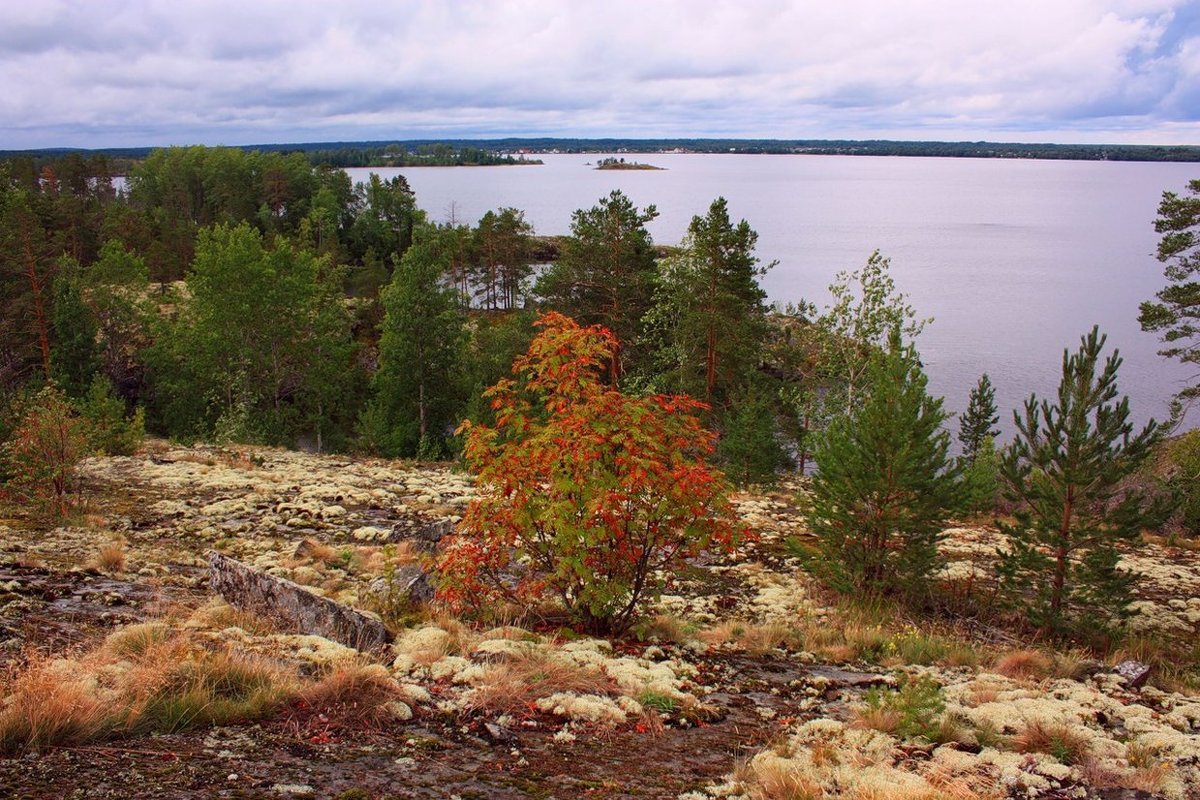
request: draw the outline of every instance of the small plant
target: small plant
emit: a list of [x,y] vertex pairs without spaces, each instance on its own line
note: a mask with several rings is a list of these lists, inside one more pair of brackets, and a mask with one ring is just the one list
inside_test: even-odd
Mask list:
[[104,376],[95,376],[84,398],[77,403],[79,414],[85,420],[89,447],[94,453],[123,456],[132,455],[137,449],[145,436],[144,411],[138,407],[131,416],[127,416],[124,402],[113,394],[110,382]]
[[1000,432],[994,427],[999,420],[995,398],[995,391],[988,376],[985,372],[980,378],[976,386],[970,391],[967,410],[960,419],[960,429],[958,437],[963,449],[963,456],[969,462],[973,461],[986,440],[995,438]]
[[818,439],[814,455],[818,466],[812,481],[812,500],[807,519],[817,539],[818,557],[805,559],[806,566],[832,587],[848,594],[919,596],[928,589],[928,576],[939,564],[938,546],[947,514],[955,499],[957,467],[948,460],[949,435],[940,428],[947,417],[939,401],[928,396],[926,379],[914,348],[902,346],[896,333],[887,352],[874,356],[868,369],[866,391],[845,416],[835,419]]
[[401,697],[400,687],[384,668],[376,664],[363,664],[350,661],[338,663],[317,682],[304,689],[293,706],[292,719],[303,717],[309,721],[318,720],[323,729],[376,729],[393,715],[389,705]]
[[76,489],[76,468],[88,450],[85,426],[75,414],[63,393],[55,385],[49,384],[25,403],[10,437],[0,450],[0,472],[8,476],[7,487],[9,492],[43,512],[65,517],[71,506],[71,495]]
[[1050,755],[1062,763],[1068,765],[1080,764],[1089,754],[1089,739],[1083,734],[1066,723],[1049,723],[1034,719],[1026,725],[1025,729],[1013,738],[1012,745],[1019,752],[1038,752]]
[[678,706],[677,701],[672,697],[668,695],[648,689],[640,694],[636,699],[643,707],[664,713],[670,714],[675,712]]
[[998,674],[1013,678],[1029,678],[1042,679],[1051,675],[1054,665],[1052,660],[1042,652],[1034,650],[1023,649],[1007,653],[999,657],[993,666],[993,670]]
[[97,553],[95,561],[98,568],[106,573],[119,573],[125,571],[126,561],[126,542],[119,538],[111,541],[102,546]]
[[875,727],[872,722],[888,725],[890,729],[876,728],[895,735],[903,740],[921,738],[931,741],[939,741],[941,731],[940,718],[945,709],[945,703],[941,687],[927,676],[904,679],[898,689],[873,688],[866,696],[867,709],[859,718],[864,727]]
[[1166,448],[1166,458],[1168,465],[1167,487],[1174,493],[1178,506],[1179,522],[1190,536],[1200,536],[1200,429],[1194,429],[1169,442]]
[[1008,746],[1008,741],[994,721],[984,720],[974,726],[974,738],[979,747],[984,748],[1003,749]]

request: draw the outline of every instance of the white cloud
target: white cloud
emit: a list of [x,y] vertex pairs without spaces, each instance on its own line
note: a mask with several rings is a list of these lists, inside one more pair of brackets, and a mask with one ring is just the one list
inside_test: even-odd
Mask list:
[[840,3],[771,0],[703,1],[413,0],[405,3],[199,0],[67,3],[31,0],[0,6],[0,147],[393,138],[418,135],[731,135],[797,137],[846,136],[1200,142],[1200,18],[1185,0],[1019,0],[989,5],[949,0],[846,0]]

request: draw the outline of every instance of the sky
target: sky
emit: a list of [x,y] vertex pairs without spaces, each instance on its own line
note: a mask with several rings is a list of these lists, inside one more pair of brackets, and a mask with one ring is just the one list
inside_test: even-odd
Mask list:
[[1200,0],[667,0],[72,0],[1,0],[0,5],[0,148],[100,147],[522,136],[625,137],[872,138],[1200,145]]

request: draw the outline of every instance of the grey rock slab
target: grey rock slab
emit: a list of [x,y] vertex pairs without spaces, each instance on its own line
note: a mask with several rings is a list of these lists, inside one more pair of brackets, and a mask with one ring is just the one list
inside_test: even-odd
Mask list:
[[291,581],[272,576],[214,551],[206,553],[209,562],[211,587],[232,605],[242,610],[271,617],[303,633],[317,635],[363,651],[374,650],[391,641],[392,635],[379,619],[348,606],[320,596]]

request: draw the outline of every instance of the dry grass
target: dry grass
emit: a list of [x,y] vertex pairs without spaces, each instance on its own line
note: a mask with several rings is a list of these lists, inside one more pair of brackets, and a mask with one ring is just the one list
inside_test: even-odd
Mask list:
[[1042,652],[1029,649],[1023,649],[1006,653],[998,658],[994,663],[992,668],[994,672],[1003,676],[1016,679],[1041,679],[1051,676],[1055,671],[1055,666],[1053,660]]
[[776,758],[756,758],[746,763],[736,771],[735,779],[741,786],[744,795],[752,800],[821,800],[827,795],[817,780],[799,770],[797,762]]
[[684,644],[698,638],[696,626],[674,615],[668,614],[660,614],[639,624],[636,629],[638,637],[643,640],[671,642],[677,644]]
[[118,538],[107,543],[99,549],[94,559],[95,566],[102,571],[111,574],[121,573],[125,571],[126,563],[126,542],[122,539]]
[[773,622],[760,624],[737,621],[726,621],[697,632],[696,638],[711,645],[733,644],[754,655],[766,655],[784,646],[793,647],[800,643],[801,637],[796,629],[783,623]]
[[219,599],[214,599],[207,604],[196,609],[191,613],[186,624],[190,627],[197,627],[209,629],[239,628],[252,635],[264,636],[278,632],[280,627],[277,621],[261,614],[254,614],[239,610]]
[[967,699],[969,706],[976,707],[996,701],[1000,694],[1001,689],[999,685],[985,681],[978,681],[973,684],[969,695]]
[[163,622],[147,622],[132,625],[119,629],[110,634],[105,641],[104,648],[117,658],[138,658],[167,641],[171,636],[171,628]]
[[902,714],[898,711],[884,707],[874,707],[868,706],[854,710],[851,725],[856,728],[863,729],[871,729],[892,735],[896,734],[903,720]]
[[1083,763],[1089,754],[1089,740],[1069,725],[1062,723],[1049,723],[1035,720],[1028,723],[1023,731],[1014,736],[1011,741],[1014,750],[1025,753],[1036,752],[1044,753],[1052,756],[1062,763],[1070,765]]
[[112,634],[99,648],[75,658],[52,660],[34,655],[3,679],[0,696],[0,752],[10,755],[28,747],[85,742],[119,735],[174,732],[201,725],[224,724],[259,719],[275,710],[298,690],[297,677],[272,662],[202,645],[184,633],[171,632],[165,625],[144,624]]
[[552,654],[542,650],[530,649],[527,653],[515,655],[486,667],[481,678],[474,682],[474,688],[465,699],[464,709],[474,712],[505,713],[523,713],[538,699],[562,692],[597,695],[607,695],[616,690],[616,685],[611,679],[594,669],[555,659]]
[[376,729],[393,715],[388,705],[401,697],[400,687],[390,676],[386,669],[379,665],[351,662],[340,663],[320,680],[302,691],[296,705],[296,712],[310,716],[318,714],[326,727],[343,728]]
[[107,709],[92,687],[79,674],[43,657],[34,656],[28,661],[23,669],[7,674],[0,685],[0,701],[4,705],[0,715],[0,754],[12,755],[27,747],[81,743],[97,738],[108,728]]

